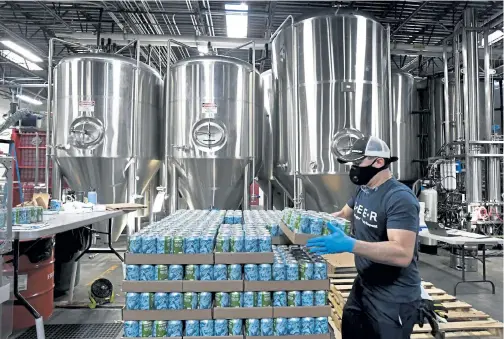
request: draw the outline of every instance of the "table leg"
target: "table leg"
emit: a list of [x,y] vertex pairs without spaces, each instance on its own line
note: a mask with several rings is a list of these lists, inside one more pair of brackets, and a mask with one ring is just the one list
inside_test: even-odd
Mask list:
[[462,281],[457,282],[454,288],[454,297],[456,294],[457,287],[459,284],[468,283],[488,283],[491,285],[492,289],[492,294],[495,294],[495,286],[493,282],[489,280],[486,279],[486,250],[485,246],[483,246],[482,255],[483,275],[483,279],[481,280],[466,280],[465,277],[465,246],[463,245],[461,246],[462,256]]
[[13,242],[13,284],[14,282],[13,291],[14,295],[16,298],[16,304],[19,304],[25,307],[35,319],[37,336],[38,339],[45,339],[43,320],[42,316],[38,312],[20,293],[19,290],[19,240],[15,239]]
[[109,219],[108,228],[108,245],[110,249],[121,261],[122,262],[124,262],[124,260],[122,256],[113,248],[112,243],[112,219]]
[[79,257],[78,259],[80,259],[80,257],[86,253],[90,253],[103,254],[110,253],[114,254],[118,257],[121,262],[125,262],[122,256],[113,248],[112,241],[112,219],[109,219],[107,232],[103,232],[94,230],[92,232],[103,234],[106,234],[108,237],[108,249],[102,248],[91,248],[91,241],[88,246],[85,250]]

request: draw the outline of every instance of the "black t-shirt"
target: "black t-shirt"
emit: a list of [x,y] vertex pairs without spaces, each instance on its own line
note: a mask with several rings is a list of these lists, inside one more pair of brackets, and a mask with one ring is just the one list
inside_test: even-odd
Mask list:
[[[418,233],[419,225],[419,203],[412,191],[407,186],[392,178],[376,188],[359,187],[355,195],[347,203],[353,210],[353,225],[356,239],[368,242],[379,242],[388,241],[387,229],[403,229]],[[375,297],[384,300],[402,303],[410,302],[420,298],[420,277],[417,266],[417,249],[415,244],[415,253],[409,266],[405,268],[377,263],[363,257],[356,255],[355,260],[356,267],[361,279],[363,287],[371,292]]]

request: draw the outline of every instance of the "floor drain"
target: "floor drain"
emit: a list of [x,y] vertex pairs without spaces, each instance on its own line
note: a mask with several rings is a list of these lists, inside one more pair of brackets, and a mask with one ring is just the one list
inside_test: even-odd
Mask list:
[[[51,325],[45,325],[45,333],[46,339],[63,339],[61,338],[70,339],[116,339],[119,335],[122,329],[122,323],[112,323],[110,324],[73,324]],[[37,339],[35,327],[33,327],[15,339]]]

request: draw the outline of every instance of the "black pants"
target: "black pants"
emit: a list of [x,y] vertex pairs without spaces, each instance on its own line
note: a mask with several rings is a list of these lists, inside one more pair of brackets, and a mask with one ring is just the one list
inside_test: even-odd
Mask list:
[[343,310],[342,323],[342,339],[409,339],[413,330],[413,326],[418,322],[418,308],[421,300],[409,303],[401,303],[387,302],[376,298],[363,288],[358,276]]

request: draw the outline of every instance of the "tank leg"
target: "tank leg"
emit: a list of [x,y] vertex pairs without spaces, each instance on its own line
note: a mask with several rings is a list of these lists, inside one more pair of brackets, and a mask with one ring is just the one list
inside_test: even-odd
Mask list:
[[250,172],[249,170],[250,164],[247,164],[244,170],[244,185],[243,190],[244,188],[243,195],[243,207],[242,205],[243,210],[249,210],[250,208],[249,194],[250,190]]
[[77,273],[78,261],[74,261],[72,265],[71,281],[70,284],[69,293],[68,304],[71,304],[73,301],[74,290],[76,277]]

